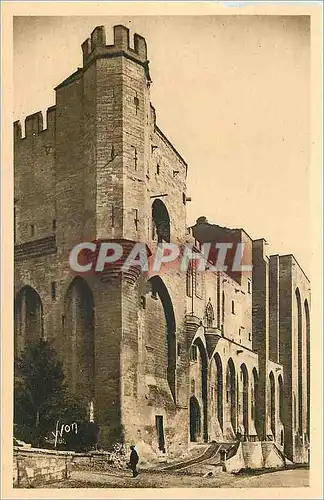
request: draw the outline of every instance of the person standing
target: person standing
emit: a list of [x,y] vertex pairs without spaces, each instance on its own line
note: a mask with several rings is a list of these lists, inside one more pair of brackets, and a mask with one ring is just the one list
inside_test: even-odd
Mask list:
[[133,473],[133,477],[137,477],[139,473],[138,473],[137,469],[137,465],[139,461],[139,457],[134,445],[133,445],[131,446],[130,447],[131,451],[130,456],[130,467]]

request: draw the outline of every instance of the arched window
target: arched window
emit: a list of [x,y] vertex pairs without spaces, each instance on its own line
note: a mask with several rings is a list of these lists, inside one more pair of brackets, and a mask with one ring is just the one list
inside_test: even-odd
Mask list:
[[160,242],[164,241],[166,242],[170,242],[170,219],[168,211],[164,203],[160,199],[156,199],[152,205],[152,211],[153,231],[152,238],[153,240],[157,238],[157,241]]
[[15,299],[14,309],[15,331],[15,354],[16,356],[20,355],[27,345],[39,339],[44,337],[43,318],[43,305],[40,297],[36,290],[29,286],[25,286],[20,290]]

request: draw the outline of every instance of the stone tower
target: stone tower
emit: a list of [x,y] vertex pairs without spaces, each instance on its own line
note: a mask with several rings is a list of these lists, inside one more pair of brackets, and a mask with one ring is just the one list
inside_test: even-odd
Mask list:
[[[24,182],[24,196],[17,196],[16,219],[16,290],[22,289],[16,299],[16,344],[22,350],[29,329],[30,337],[39,335],[35,328],[19,318],[25,317],[26,301],[38,303],[42,336],[55,338],[57,349],[64,362],[70,389],[88,405],[93,404],[96,419],[100,426],[100,441],[104,446],[117,441],[145,440],[163,453],[166,432],[170,435],[169,447],[173,446],[172,436],[176,427],[184,427],[183,436],[176,446],[182,447],[187,439],[185,420],[175,418],[186,405],[186,392],[179,389],[187,361],[184,331],[185,301],[185,276],[175,270],[166,271],[165,276],[141,274],[135,271],[123,272],[116,268],[105,276],[76,274],[70,269],[69,254],[74,245],[84,242],[119,240],[126,251],[137,242],[145,243],[152,254],[158,241],[184,242],[186,229],[185,211],[187,165],[156,124],[155,111],[150,102],[150,78],[145,39],[134,34],[134,48],[130,47],[129,30],[122,26],[114,26],[114,45],[106,45],[105,29],[101,26],[94,29],[89,39],[82,44],[83,66],[56,87],[56,105],[49,110],[48,129],[43,130],[41,112],[26,118],[26,138],[22,138],[19,122],[15,124],[16,151],[15,160],[16,194]],[[35,190],[34,180],[45,175],[46,183]],[[36,164],[32,152],[39,149],[42,155]],[[26,157],[31,180],[26,179]],[[28,290],[25,285],[36,294],[29,299]],[[44,244],[48,246],[45,261],[43,253]]]

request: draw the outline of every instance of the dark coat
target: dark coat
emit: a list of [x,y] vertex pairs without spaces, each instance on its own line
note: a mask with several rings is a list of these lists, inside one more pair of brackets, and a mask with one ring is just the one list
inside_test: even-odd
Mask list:
[[136,466],[139,460],[139,457],[135,449],[134,448],[131,452],[130,457],[130,463],[132,466]]

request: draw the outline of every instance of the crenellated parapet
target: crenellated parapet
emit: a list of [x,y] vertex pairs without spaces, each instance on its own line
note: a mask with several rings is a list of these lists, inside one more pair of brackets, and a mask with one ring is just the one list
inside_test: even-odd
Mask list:
[[118,55],[123,55],[140,63],[143,65],[147,65],[147,48],[145,39],[141,36],[137,34],[134,34],[134,48],[130,48],[130,42],[129,29],[122,25],[114,26],[114,45],[106,45],[106,36],[104,26],[97,26],[93,31],[90,38],[86,39],[81,46],[83,54],[83,67],[87,66],[90,63],[96,58],[111,57]]
[[48,127],[44,128],[44,123],[42,110],[27,116],[25,119],[25,135],[23,138],[22,132],[22,128],[20,120],[14,122],[14,140],[18,140],[37,136],[41,133],[47,131],[55,131],[55,105],[48,108],[46,113],[47,117],[47,126]]

